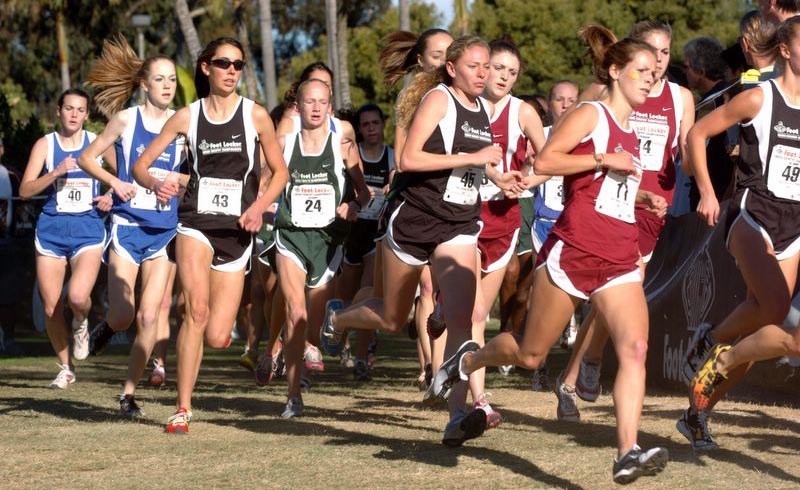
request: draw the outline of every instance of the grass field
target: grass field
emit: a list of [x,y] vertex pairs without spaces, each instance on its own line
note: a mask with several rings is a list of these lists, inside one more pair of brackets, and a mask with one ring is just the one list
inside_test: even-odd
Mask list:
[[[406,338],[383,336],[372,383],[354,383],[350,370],[329,359],[326,372],[316,377],[312,392],[305,394],[306,415],[287,422],[278,417],[285,403],[285,381],[261,389],[253,384],[251,375],[236,363],[242,347],[238,342],[229,351],[206,351],[194,401],[195,421],[188,436],[166,436],[163,423],[174,410],[174,358],[168,364],[169,386],[158,390],[142,386],[138,394],[147,416],[142,422],[122,421],[114,415],[126,365],[125,347],[113,347],[108,354],[77,364],[77,382],[64,392],[45,388],[58,371],[52,356],[0,359],[0,488],[12,490],[62,488],[122,489],[245,488],[353,489],[370,488],[474,488],[601,489],[617,487],[610,481],[615,434],[611,397],[606,394],[594,404],[582,404],[582,423],[564,424],[556,421],[554,394],[528,391],[527,379],[517,374],[506,379],[493,372],[488,375],[487,390],[493,393],[492,401],[505,417],[504,424],[459,449],[449,449],[439,444],[447,417],[445,411],[423,408],[420,393],[411,383],[417,371],[413,344]],[[714,489],[719,488],[800,489],[800,410],[781,407],[725,402],[711,424],[722,450],[696,457],[673,425],[686,403],[685,398],[647,393],[640,436],[642,446],[662,445],[669,449],[671,462],[659,477],[641,479],[630,488],[655,489]],[[549,362],[552,375],[566,362],[566,352],[555,350]],[[50,347],[41,339],[26,347],[46,353]]]

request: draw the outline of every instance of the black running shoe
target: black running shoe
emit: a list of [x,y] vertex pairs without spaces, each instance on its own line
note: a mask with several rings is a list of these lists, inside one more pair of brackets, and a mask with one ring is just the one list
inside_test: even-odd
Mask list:
[[358,358],[355,362],[353,372],[353,377],[355,381],[364,382],[368,382],[372,380],[372,379],[369,367],[366,361]]
[[479,408],[475,408],[468,414],[462,410],[454,416],[446,426],[442,443],[447,446],[452,447],[460,447],[465,441],[479,437],[486,430],[487,424],[486,412]]
[[139,418],[144,416],[144,412],[137,403],[133,395],[120,394],[119,399],[119,409],[118,414],[128,418]]
[[89,336],[89,351],[92,356],[96,356],[104,350],[115,333],[114,329],[111,329],[107,322],[103,321],[94,327]]
[[459,381],[467,381],[469,376],[461,372],[461,362],[464,355],[468,353],[478,351],[481,347],[475,342],[470,340],[462,344],[455,354],[442,363],[441,367],[434,376],[431,384],[423,401],[431,401],[430,398],[437,398],[446,400],[449,396],[453,385]]
[[618,460],[615,459],[613,466],[613,481],[619,484],[627,484],[631,483],[642,476],[653,476],[659,473],[666,467],[668,460],[668,453],[667,449],[659,447],[653,448],[648,450],[644,450],[638,446],[635,446]]

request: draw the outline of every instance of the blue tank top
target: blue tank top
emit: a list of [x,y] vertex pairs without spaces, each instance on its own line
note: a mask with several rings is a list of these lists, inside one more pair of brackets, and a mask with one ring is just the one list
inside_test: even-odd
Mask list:
[[[563,177],[556,176],[535,188],[533,197],[534,219],[557,220],[563,209]],[[544,127],[545,137],[549,139],[551,127]]]
[[[46,191],[47,198],[42,210],[43,213],[54,216],[61,214],[84,215],[100,218],[93,200],[100,195],[100,183],[80,168],[77,167],[57,179]],[[97,137],[94,133],[83,130],[84,136],[81,147],[74,149],[63,149],[55,132],[46,135],[47,147],[47,154],[43,174],[53,172],[64,159],[71,156],[77,160],[85,149]]]
[[[134,180],[131,172],[134,165],[147,146],[158,136],[159,132],[151,132],[145,128],[143,118],[139,107],[128,108],[129,114],[127,127],[115,145],[117,160],[117,175],[119,179],[137,186],[136,196],[125,203],[115,195],[112,211],[115,222],[130,225],[164,229],[176,228],[177,223],[177,197],[173,198],[165,205],[157,202],[155,194],[150,190],[140,186]],[[149,170],[150,174],[163,180],[171,171],[176,171],[179,166],[183,143],[175,139],[160,156],[154,161]]]

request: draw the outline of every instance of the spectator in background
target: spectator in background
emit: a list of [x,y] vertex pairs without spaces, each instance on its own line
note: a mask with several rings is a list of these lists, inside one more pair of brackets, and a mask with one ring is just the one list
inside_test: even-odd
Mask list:
[[759,0],[759,8],[762,14],[768,21],[779,24],[791,17],[798,15],[800,15],[800,0]]
[[[700,37],[691,40],[685,45],[683,50],[686,73],[690,89],[694,90],[701,94],[701,101],[718,92],[723,92],[726,87],[726,79],[728,72],[728,67],[722,57],[724,48],[720,42],[713,38],[707,37]],[[706,148],[709,165],[709,173],[717,199],[721,201],[725,197],[732,180],[734,167],[733,162],[728,152],[729,140],[727,134],[723,133],[710,139]],[[696,209],[700,196],[695,182],[692,177],[690,192],[690,209]],[[726,103],[724,95],[720,94],[709,106],[712,110]]]
[[5,237],[10,235],[13,231],[14,204],[12,199],[18,195],[20,179],[18,174],[14,170],[7,167],[3,164],[4,146],[2,138],[0,138],[0,237]]

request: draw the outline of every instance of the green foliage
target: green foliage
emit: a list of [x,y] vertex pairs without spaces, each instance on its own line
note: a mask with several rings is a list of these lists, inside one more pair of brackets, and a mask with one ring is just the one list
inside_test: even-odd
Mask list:
[[538,0],[533,9],[530,2],[523,0],[474,0],[471,18],[473,31],[488,40],[507,34],[519,45],[526,67],[521,74],[515,93],[546,93],[553,82],[563,78],[573,79],[584,85],[591,81],[591,62],[583,55],[585,49],[576,36],[580,27],[589,23],[598,23],[610,28],[621,38],[625,36],[633,23],[645,19],[654,19],[667,22],[673,27],[673,62],[681,59],[681,48],[688,40],[701,35],[715,37],[728,46],[736,40],[739,19],[744,12],[745,7],[740,0],[677,0],[665,2],[626,0]]
[[3,164],[22,172],[26,163],[30,150],[37,139],[43,135],[43,129],[37,117],[31,116],[24,120],[14,120],[13,109],[9,103],[4,92],[0,90],[0,135],[3,139],[5,154],[3,158]]
[[188,106],[189,104],[197,99],[196,89],[194,84],[192,72],[184,67],[178,65],[176,68],[178,83],[177,91],[174,103],[175,107],[181,107]]

